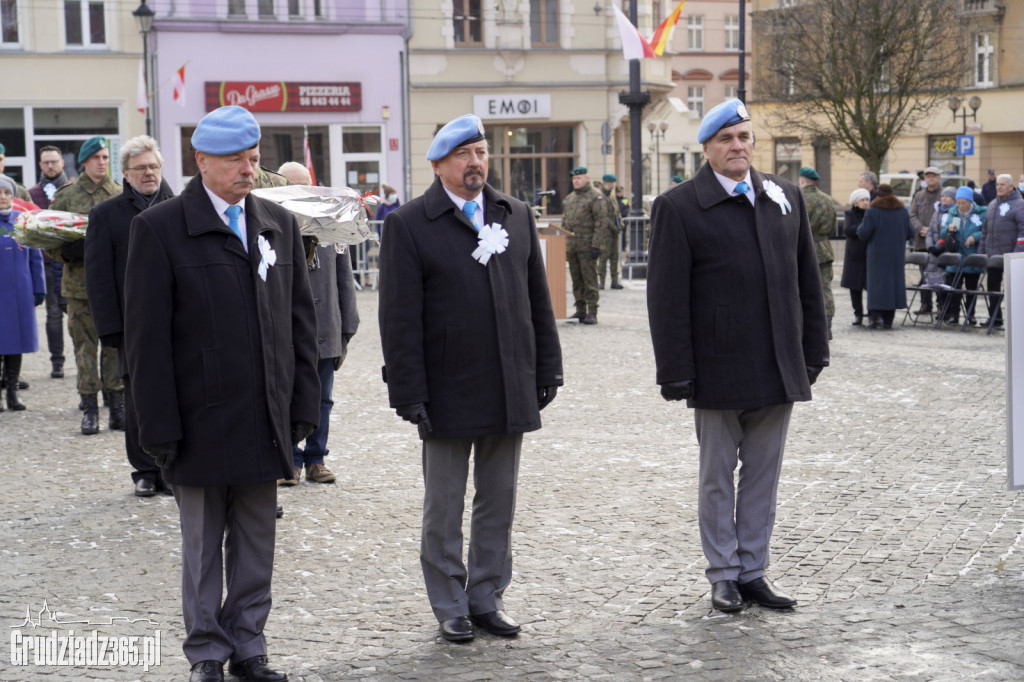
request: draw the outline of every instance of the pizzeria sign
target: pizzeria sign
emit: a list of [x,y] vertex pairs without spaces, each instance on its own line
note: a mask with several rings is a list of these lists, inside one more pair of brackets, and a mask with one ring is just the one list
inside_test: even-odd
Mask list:
[[360,111],[362,107],[361,83],[341,82],[224,82],[205,82],[205,94],[206,110],[211,111],[225,105],[236,105],[255,112],[345,112]]

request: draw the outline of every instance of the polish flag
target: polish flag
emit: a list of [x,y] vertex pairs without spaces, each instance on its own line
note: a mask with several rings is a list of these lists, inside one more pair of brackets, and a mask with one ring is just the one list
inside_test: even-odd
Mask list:
[[173,77],[173,99],[177,104],[185,109],[186,103],[185,78],[185,71],[186,65],[182,65],[175,73]]
[[313,187],[317,185],[312,159],[307,128],[304,125],[304,164],[310,175],[310,183]]
[[656,56],[649,43],[642,36],[636,28],[617,6],[612,5],[616,20],[619,29],[624,59],[629,60],[647,58],[655,58]]
[[136,102],[137,110],[141,113],[145,113],[148,107],[148,102],[146,88],[144,68],[143,62],[140,60]]

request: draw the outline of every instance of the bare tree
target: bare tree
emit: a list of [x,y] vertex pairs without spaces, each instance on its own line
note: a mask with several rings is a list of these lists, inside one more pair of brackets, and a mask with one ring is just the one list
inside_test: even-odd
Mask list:
[[962,87],[970,64],[967,34],[961,21],[962,0],[807,0],[790,7],[755,13],[754,26],[760,48],[754,55],[757,64],[756,99],[761,102],[780,102],[783,106],[769,107],[767,125],[773,132],[784,131],[835,143],[863,159],[868,169],[878,173],[888,150],[903,131],[934,111],[935,106]]

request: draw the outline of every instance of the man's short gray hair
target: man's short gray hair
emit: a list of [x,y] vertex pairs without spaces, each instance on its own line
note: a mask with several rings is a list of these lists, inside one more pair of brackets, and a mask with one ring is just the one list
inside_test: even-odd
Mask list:
[[996,180],[998,181],[1003,180],[1007,183],[1011,185],[1013,184],[1013,176],[1007,173],[1002,173],[997,176]]
[[309,171],[303,164],[293,161],[289,161],[282,164],[277,172],[287,178],[290,184],[303,184],[307,185],[311,183],[311,177]]
[[873,186],[877,187],[878,183],[878,176],[874,173],[870,171],[866,171],[861,174],[861,177],[869,181]]
[[158,162],[163,166],[163,158],[156,140],[149,136],[143,135],[128,139],[122,146],[120,152],[120,162],[122,171],[129,168],[130,159],[147,152],[151,152],[155,154]]

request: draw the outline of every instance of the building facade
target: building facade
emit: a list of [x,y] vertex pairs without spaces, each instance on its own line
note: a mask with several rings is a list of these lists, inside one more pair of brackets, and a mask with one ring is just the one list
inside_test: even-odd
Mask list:
[[[1024,171],[1024,128],[1017,113],[1024,104],[1024,61],[1019,52],[1024,40],[1024,3],[995,0],[960,0],[958,17],[951,17],[961,31],[969,68],[961,89],[954,97],[935,106],[931,112],[903,132],[891,148],[882,165],[882,173],[917,172],[933,164],[949,174],[961,174],[974,179],[979,186],[986,181],[988,169],[1012,174],[1015,178]],[[787,106],[784,102],[772,101],[754,82],[751,107],[757,138],[755,164],[760,168],[793,178],[801,166],[815,166],[822,176],[821,186],[841,203],[845,203],[860,174],[868,169],[860,158],[843,149],[799,136],[780,134],[765,125],[764,108]],[[752,0],[755,18],[765,18],[798,4],[800,0]],[[764,50],[766,41],[772,40],[770,32],[763,30],[771,22],[754,20],[752,49],[755,60]],[[755,69],[755,81],[760,77]]]
[[[526,0],[494,3],[477,0],[412,0],[412,34],[409,41],[410,73],[409,81],[412,195],[419,195],[430,185],[434,177],[425,155],[435,131],[446,122],[468,112],[483,118],[491,148],[490,182],[493,186],[551,214],[561,214],[562,199],[572,188],[569,171],[576,166],[586,166],[595,180],[605,173],[615,173],[631,194],[628,109],[619,102],[619,93],[629,91],[629,63],[623,58],[617,25],[609,3],[592,3],[575,0]],[[668,59],[641,59],[642,90],[651,92],[654,102],[664,99],[672,85]],[[652,33],[652,16],[664,17],[668,2],[639,1],[639,29],[646,37]]]

